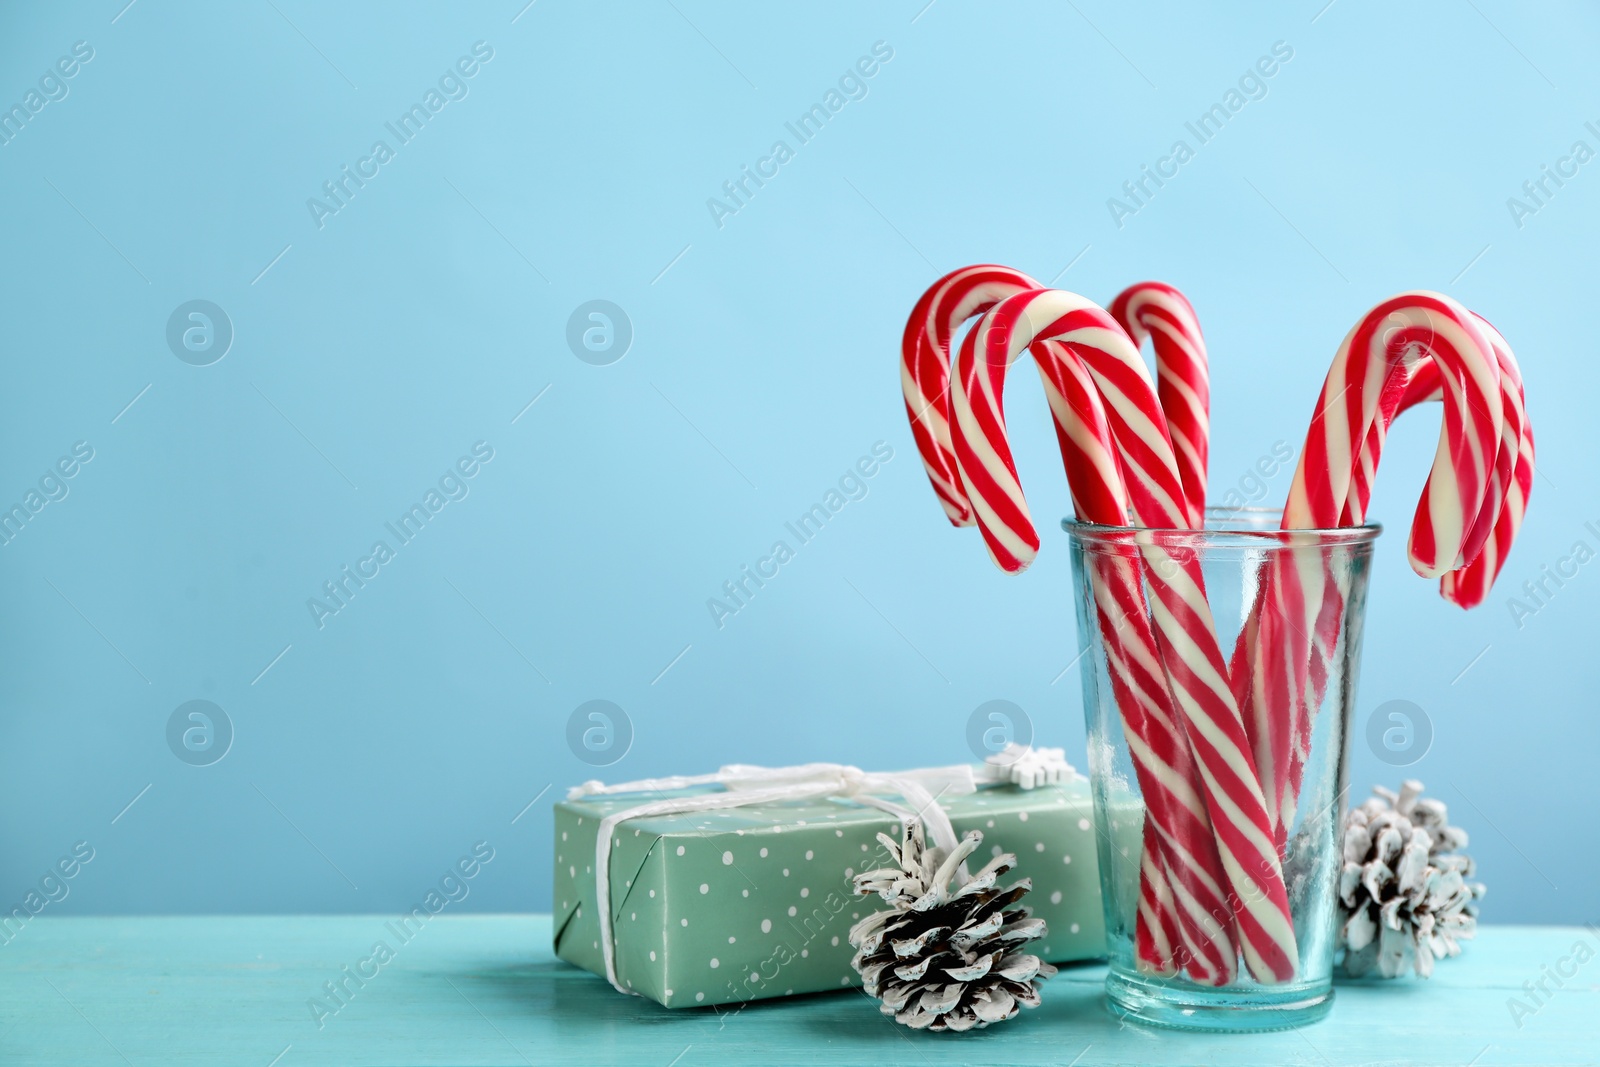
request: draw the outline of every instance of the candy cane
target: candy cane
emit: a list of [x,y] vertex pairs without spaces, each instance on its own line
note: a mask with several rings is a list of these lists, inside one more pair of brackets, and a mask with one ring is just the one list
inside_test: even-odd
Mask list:
[[[1469,608],[1483,602],[1520,527],[1532,486],[1534,449],[1531,425],[1527,421],[1520,368],[1507,341],[1477,313],[1468,313],[1489,338],[1500,373],[1500,400],[1503,420],[1500,444],[1482,505],[1472,523],[1461,554],[1465,562],[1441,577],[1441,595],[1461,607]],[[1344,509],[1342,525],[1360,525],[1364,518],[1384,440],[1393,418],[1419,403],[1444,400],[1447,386],[1433,356],[1426,354],[1394,367],[1385,385],[1378,416],[1367,436]],[[1320,705],[1335,652],[1338,618],[1343,606],[1343,589],[1329,583],[1322,613],[1312,638],[1309,697],[1297,709],[1286,796],[1291,805],[1297,797],[1309,748],[1314,711]]]
[[[1163,282],[1148,281],[1131,285],[1115,297],[1107,308],[1137,346],[1150,337],[1155,356],[1158,395],[1183,484],[1189,524],[1197,528],[1204,524],[1209,448],[1209,365],[1204,339],[1193,306],[1179,290]],[[1231,965],[1225,974],[1194,975],[1199,981],[1231,982]]]
[[1381,453],[1393,420],[1402,412],[1422,403],[1443,401],[1444,385],[1438,368],[1431,356],[1424,355],[1409,363],[1403,362],[1395,365],[1385,383],[1379,405],[1378,416],[1371,425],[1361,448],[1341,517],[1341,526],[1361,525],[1370,498]]
[[[1466,562],[1441,577],[1441,595],[1465,609],[1481,602],[1504,561],[1505,554],[1519,527],[1531,489],[1533,453],[1532,431],[1527,422],[1520,371],[1505,339],[1476,313],[1471,313],[1490,339],[1500,371],[1501,402],[1504,419],[1500,445],[1484,502],[1472,523],[1460,557]],[[1360,526],[1364,518],[1384,440],[1394,417],[1420,403],[1444,399],[1445,386],[1437,365],[1428,354],[1396,366],[1385,385],[1378,416],[1366,437],[1340,524]],[[1318,664],[1332,657],[1331,636],[1319,630],[1314,643],[1313,691],[1320,693]]]
[[952,449],[949,419],[950,340],[961,324],[1009,296],[1038,287],[1038,283],[1022,273],[1000,265],[979,264],[949,272],[926,290],[909,316],[902,338],[901,381],[907,414],[918,449],[933,487],[953,526],[972,525],[970,509],[958,475]]
[[1137,346],[1149,335],[1155,354],[1158,393],[1185,493],[1189,526],[1198,529],[1204,525],[1209,447],[1209,368],[1205,343],[1192,305],[1177,289],[1165,283],[1150,281],[1127,287],[1107,308]]
[[[1182,961],[1167,965],[1156,927],[1141,923],[1136,946],[1140,960],[1159,973],[1186,965],[1195,980],[1220,985],[1232,980],[1236,953],[1228,926],[1230,915],[1224,876],[1195,769],[1167,687],[1156,639],[1141,595],[1139,571],[1133,561],[1093,559],[1097,619],[1104,634],[1121,634],[1120,640],[1106,642],[1108,673],[1148,812],[1146,850],[1162,862],[1143,867],[1140,912],[1158,919],[1166,900],[1176,905],[1183,944]],[[1116,449],[1096,385],[1079,361],[1060,343],[1045,340],[1032,346],[1061,439],[1073,450],[1066,464],[1076,510],[1083,521],[1122,526],[1129,524],[1125,504],[1108,509],[1093,502],[1122,499]],[[963,438],[958,421],[954,441],[963,484],[986,537],[992,532],[982,521],[990,500],[1008,492],[994,483],[997,476],[1016,489],[1010,496],[1025,510],[1000,412],[999,444],[1006,455],[994,465],[975,462],[974,442]],[[1035,537],[989,541],[992,556],[1012,573],[1027,565],[1017,546],[1037,548]],[[963,341],[952,392],[959,394],[962,380],[979,366],[976,329]],[[972,413],[956,398],[953,407],[957,420]],[[1164,870],[1168,887],[1155,880]],[[1095,488],[1097,479],[1116,484]]]
[[[971,525],[970,506],[950,449],[948,385],[950,340],[963,321],[987,310],[1002,298],[1040,287],[1036,281],[1022,273],[999,265],[976,265],[949,273],[930,286],[913,309],[903,335],[901,368],[907,413],[931,483],[953,524]],[[1092,386],[1071,380],[1056,388],[1046,375],[1045,382],[1077,515],[1085,521],[1119,524],[1126,520],[1120,475]],[[1194,902],[1196,893],[1175,893],[1167,881],[1184,875],[1152,823],[1146,825],[1135,951],[1142,967],[1156,973],[1172,973],[1176,926],[1185,931],[1186,956],[1209,975],[1232,974],[1220,960],[1208,968],[1204,960],[1232,952],[1231,946],[1218,946],[1206,928],[1175,915],[1176,901]],[[1125,688],[1117,694],[1120,707],[1131,707],[1132,690]],[[1166,695],[1158,686],[1146,700],[1161,700]],[[1176,770],[1192,778],[1192,770],[1180,762]]]
[[[1325,595],[1312,633],[1288,632],[1288,620],[1309,614],[1304,603],[1283,604],[1283,596],[1295,597],[1301,591],[1292,574],[1274,574],[1271,568],[1285,566],[1276,560],[1257,584],[1258,595],[1273,598],[1274,611],[1263,612],[1258,604],[1249,612],[1230,666],[1268,798],[1279,849],[1284,849],[1309,753],[1314,714],[1323,699],[1340,631],[1342,596]],[[1392,366],[1379,400],[1379,413],[1361,447],[1340,526],[1361,525],[1351,510],[1357,500],[1362,502],[1355,514],[1362,514],[1388,428],[1398,413],[1418,403],[1442,398],[1443,383],[1430,355]],[[1301,655],[1309,658],[1309,665],[1296,662]]]
[[[1185,496],[1155,390],[1132,342],[1105,310],[1077,295],[1048,289],[1009,298],[988,312],[974,332],[976,358],[966,359],[967,345],[953,383],[954,444],[959,470],[992,558],[1005,570],[1016,572],[1029,563],[1038,543],[1005,438],[1000,389],[1005,369],[1018,354],[1041,340],[1060,340],[1089,374],[1101,396],[1123,468],[1129,503],[1135,517],[1144,527],[1183,528],[1186,522]],[[1242,721],[1229,684],[1196,557],[1141,542],[1159,645],[1160,663],[1181,713],[1200,777],[1246,965],[1259,982],[1281,982],[1293,977],[1298,953],[1282,873]]]
[[1313,419],[1285,510],[1284,529],[1337,526],[1352,484],[1356,453],[1378,415],[1382,389],[1392,365],[1416,348],[1432,355],[1444,382],[1447,395],[1443,430],[1431,472],[1415,514],[1407,545],[1413,568],[1424,577],[1438,577],[1459,565],[1473,520],[1484,502],[1504,423],[1498,358],[1482,321],[1447,296],[1421,291],[1401,294],[1376,306],[1352,329],[1336,355]]
[[[951,448],[949,389],[951,339],[966,320],[983,313],[1005,298],[1042,286],[1024,273],[1001,265],[979,264],[952,271],[931,285],[917,302],[907,322],[902,339],[901,379],[906,409],[916,443],[933,488],[953,525],[973,525],[970,507]],[[1095,516],[1119,515],[1125,506],[1115,472],[1115,459],[1107,452],[1102,455],[1086,454],[1067,437],[1060,417],[1055,422],[1064,461],[1070,466],[1078,453],[1086,464],[1102,463],[1107,465],[1100,475],[1069,478],[1077,513],[1087,521],[1103,521]]]
[[[1026,274],[1001,265],[978,264],[950,272],[927,289],[914,307],[903,332],[901,372],[907,415],[931,484],[954,525],[971,525],[971,514],[951,450],[948,389],[951,338],[962,323],[1015,293],[1042,287]],[[1205,344],[1192,306],[1176,287],[1153,281],[1131,285],[1114,299],[1111,310],[1137,345],[1150,335],[1155,350],[1159,398],[1170,435],[1174,442],[1188,509],[1196,526],[1203,521],[1209,439],[1209,377]],[[1100,501],[1109,511],[1121,501]],[[1115,479],[1100,479],[1099,485],[1115,486]]]
[[[1521,370],[1506,339],[1481,316],[1471,313],[1490,339],[1501,374],[1501,397],[1504,420],[1501,444],[1486,500],[1475,519],[1463,555],[1469,561],[1441,578],[1441,595],[1465,609],[1481,603],[1505,561],[1506,554],[1520,527],[1532,486],[1534,454],[1532,429],[1527,419]],[[1391,376],[1404,381],[1386,386],[1386,393],[1399,392],[1392,406],[1386,402],[1369,434],[1343,516],[1343,525],[1360,525],[1364,517],[1377,464],[1390,422],[1415,404],[1443,399],[1443,384],[1433,360],[1425,358],[1413,365],[1406,374]]]
[[1135,935],[1135,962],[1142,971],[1162,976],[1171,976],[1179,970],[1173,958],[1180,935],[1176,925],[1177,908],[1171,893],[1171,879],[1159,849],[1150,847],[1155,832],[1147,824],[1144,845],[1140,859],[1139,899],[1137,905]]
[[[1388,422],[1404,407],[1438,394],[1445,402],[1445,417],[1434,465],[1418,507],[1408,546],[1414,570],[1434,577],[1468,564],[1479,513],[1501,511],[1492,483],[1515,472],[1515,463],[1501,462],[1508,411],[1500,359],[1485,323],[1446,296],[1421,292],[1402,294],[1374,307],[1346,336],[1329,371],[1290,492],[1283,529],[1326,527],[1361,523]],[[1264,756],[1263,782],[1272,802],[1275,836],[1282,847],[1294,812],[1316,712],[1325,690],[1344,602],[1343,580],[1308,553],[1276,553],[1261,584],[1258,633],[1247,626],[1234,660],[1236,669],[1247,642],[1254,643],[1245,713],[1255,753]],[[1522,419],[1513,410],[1511,436],[1520,440]],[[1491,515],[1483,540],[1492,539],[1498,516]]]
[[[941,428],[948,436],[948,419],[940,404],[923,398],[948,376],[948,344],[964,318],[987,309],[998,297],[1038,285],[1022,273],[994,265],[979,265],[950,273],[930,287],[914,310],[904,333],[902,376],[909,412],[931,481],[954,522],[970,512],[959,476],[936,445]],[[1162,974],[1187,965],[1194,980],[1219,984],[1232,980],[1235,953],[1226,928],[1215,917],[1228,915],[1215,878],[1197,887],[1182,886],[1194,861],[1160,838],[1152,821],[1147,827],[1136,950],[1142,966]],[[1052,387],[1047,375],[1046,384],[1077,513],[1085,521],[1122,525],[1127,521],[1112,447],[1096,447],[1094,435],[1074,441],[1075,418],[1061,389]],[[1162,735],[1157,744],[1169,753],[1170,770],[1191,781],[1195,775],[1157,671],[1146,699],[1160,702],[1155,711],[1124,718]],[[1189,338],[1187,360],[1200,360],[1199,373],[1204,374],[1204,354],[1191,308],[1178,325]],[[1131,299],[1144,289],[1166,289],[1164,297],[1175,320],[1187,306],[1180,293],[1149,282],[1123,294]],[[1124,680],[1133,668],[1125,664],[1112,667],[1121,685],[1117,693],[1118,706],[1129,707],[1135,699]],[[1178,917],[1184,940],[1172,962],[1171,916],[1164,912],[1175,905],[1182,909]],[[1203,842],[1210,840],[1202,804],[1194,802],[1202,820],[1186,834]],[[1164,339],[1158,342],[1158,367],[1172,346]],[[1203,479],[1203,435],[1199,470]]]

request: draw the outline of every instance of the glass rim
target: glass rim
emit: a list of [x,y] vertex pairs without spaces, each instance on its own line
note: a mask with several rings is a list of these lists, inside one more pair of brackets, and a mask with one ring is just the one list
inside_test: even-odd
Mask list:
[[1205,526],[1201,528],[1159,528],[1119,526],[1086,522],[1070,516],[1061,520],[1062,529],[1075,540],[1103,544],[1199,542],[1215,545],[1231,543],[1243,547],[1322,547],[1372,544],[1382,532],[1382,524],[1368,523],[1359,526],[1284,530],[1274,525],[1282,514],[1282,508],[1208,506],[1205,510]]

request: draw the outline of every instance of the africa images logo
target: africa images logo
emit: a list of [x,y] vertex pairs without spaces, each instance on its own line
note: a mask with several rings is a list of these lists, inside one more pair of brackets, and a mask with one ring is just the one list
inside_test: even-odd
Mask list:
[[0,147],[5,146],[22,133],[25,127],[50,104],[65,100],[71,91],[69,83],[95,56],[94,47],[84,39],[73,43],[70,55],[61,55],[52,67],[46,69],[37,80],[37,88],[29,88],[23,95],[20,102],[7,107],[0,103]]
[[400,549],[410,544],[449,503],[464,500],[470,493],[470,483],[495,456],[495,450],[489,442],[480,440],[472,446],[470,455],[463,455],[437,479],[437,487],[429,487],[418,502],[414,503],[396,519],[385,523],[384,528],[395,543],[390,544],[388,539],[375,539],[368,554],[357,559],[353,567],[349,564],[343,565],[335,577],[323,583],[322,596],[307,597],[306,607],[317,630],[323,630],[327,620],[348,607],[363,588],[382,573],[382,569],[396,558]]
[[393,121],[383,124],[394,140],[394,145],[380,138],[372,144],[367,154],[357,159],[353,168],[348,164],[342,165],[336,177],[323,183],[322,197],[313,196],[307,199],[306,206],[318,230],[324,229],[327,220],[347,207],[366,183],[380,175],[382,167],[397,158],[398,148],[405,146],[421,133],[428,122],[451,102],[464,100],[470,92],[468,83],[495,55],[494,49],[483,40],[473,43],[470,56],[463,55],[437,79],[436,86],[430,86],[421,97]]
[[782,568],[796,557],[798,548],[807,545],[821,533],[829,521],[840,513],[849,502],[864,500],[870,492],[869,482],[894,456],[893,448],[881,439],[871,446],[871,454],[859,457],[854,466],[846,470],[837,481],[837,487],[829,487],[819,500],[793,520],[783,524],[794,545],[786,537],[775,540],[767,554],[757,559],[753,568],[744,563],[736,576],[723,582],[722,597],[714,596],[707,599],[706,606],[712,622],[718,630],[724,629],[727,619],[741,612],[767,583],[779,575]]
[[829,87],[822,95],[820,102],[814,103],[794,120],[782,124],[795,143],[792,147],[786,139],[775,140],[766,154],[756,159],[753,170],[749,164],[741,165],[739,174],[721,185],[723,198],[711,197],[705,202],[711,219],[720,231],[725,225],[725,220],[736,215],[749,204],[759,190],[780,174],[781,168],[796,158],[797,150],[818,136],[835,115],[841,113],[849,102],[864,100],[869,92],[869,80],[894,58],[894,48],[881,39],[871,45],[871,55],[861,55],[853,66],[846,68],[837,81],[837,88]]

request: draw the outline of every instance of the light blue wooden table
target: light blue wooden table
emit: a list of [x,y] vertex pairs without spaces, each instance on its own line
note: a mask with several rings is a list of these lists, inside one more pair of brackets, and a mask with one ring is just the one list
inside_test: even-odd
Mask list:
[[[1308,1064],[1549,1065],[1600,1064],[1600,956],[1578,965],[1571,954],[1576,941],[1600,948],[1600,933],[1564,928],[1488,927],[1462,958],[1442,965],[1432,981],[1342,985],[1329,1020],[1304,1030],[1256,1036],[1189,1035],[1120,1025],[1103,1007],[1100,966],[1069,968],[1046,986],[1043,1006],[1005,1025],[965,1035],[912,1034],[884,1019],[858,990],[757,1003],[735,1012],[666,1009],[615,993],[599,979],[552,958],[548,916],[437,917],[319,1027],[306,1003],[385,936],[385,916],[336,917],[76,918],[33,920],[0,949],[0,1065],[22,1067],[38,1064],[287,1067],[334,1065],[614,1064],[689,1067],[708,1064],[1075,1064]],[[1557,967],[1576,972],[1531,1016],[1514,1021],[1507,1000]]]

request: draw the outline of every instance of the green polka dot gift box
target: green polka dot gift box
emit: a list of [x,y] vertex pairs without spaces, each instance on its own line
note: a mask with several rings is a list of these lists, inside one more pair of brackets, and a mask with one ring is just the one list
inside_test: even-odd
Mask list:
[[[610,980],[618,988],[674,1008],[718,1005],[860,985],[848,939],[849,926],[880,906],[875,897],[854,896],[851,877],[890,863],[877,833],[899,840],[904,817],[918,811],[929,825],[938,817],[926,805],[938,804],[958,837],[976,829],[984,835],[976,860],[1009,851],[1018,857],[1012,877],[1032,879],[1027,902],[1048,925],[1041,952],[1051,963],[1090,959],[1105,955],[1095,827],[1088,782],[1061,762],[1064,772],[984,781],[966,766],[903,774],[924,776],[925,786],[828,764],[786,769],[726,768],[720,775],[663,779],[606,787],[592,782],[555,807],[554,948],[560,958]],[[1116,830],[1137,846],[1138,812]]]

